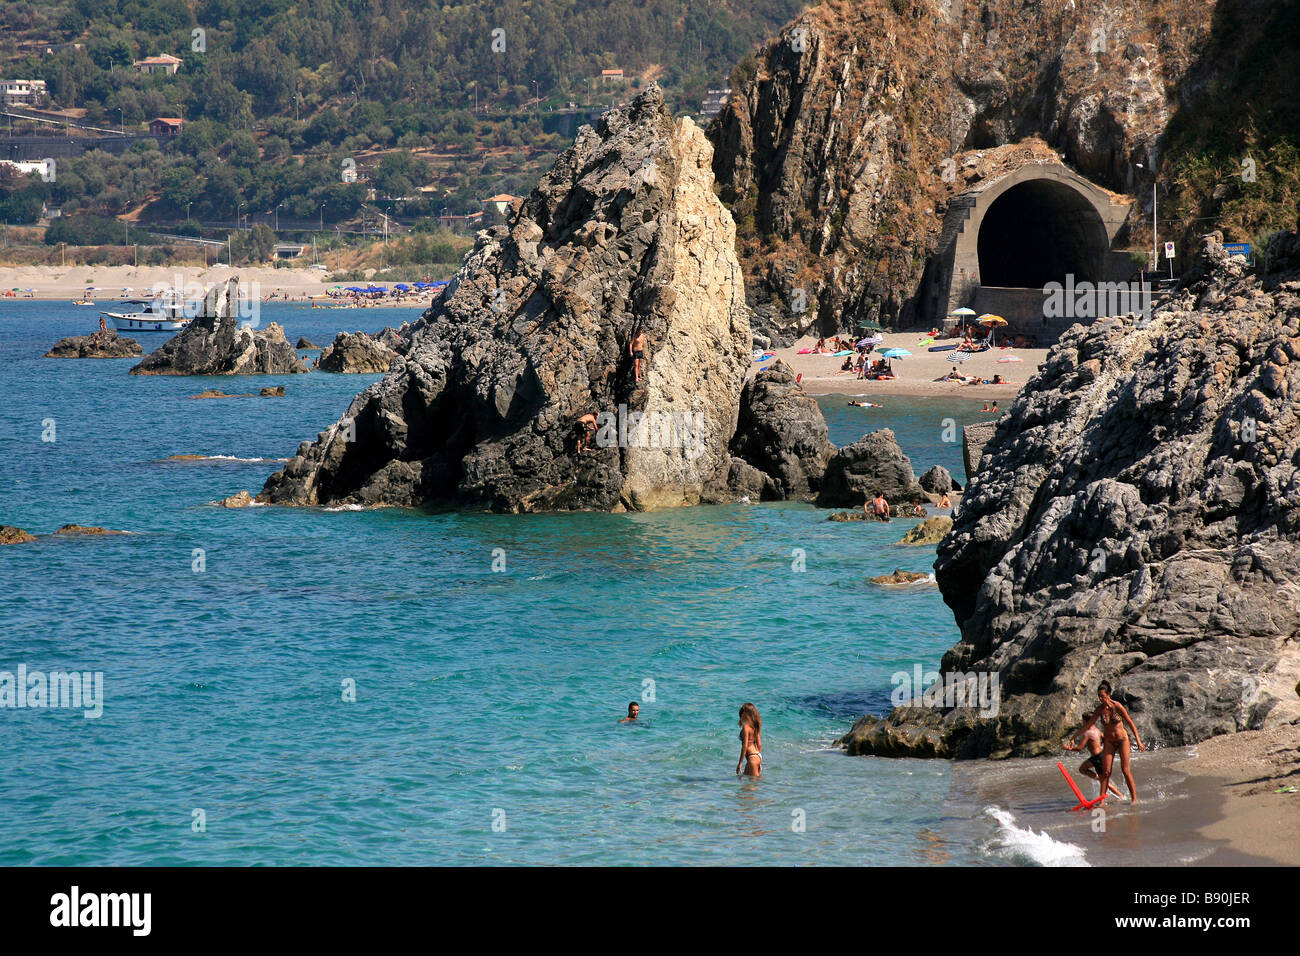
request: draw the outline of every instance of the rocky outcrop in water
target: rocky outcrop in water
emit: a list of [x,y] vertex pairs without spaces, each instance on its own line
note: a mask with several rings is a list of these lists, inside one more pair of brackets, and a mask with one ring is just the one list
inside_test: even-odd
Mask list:
[[[409,349],[390,372],[355,399],[342,420],[302,447],[284,470],[270,477],[259,499],[284,504],[416,504],[437,500],[501,511],[645,509],[735,499],[735,478],[755,475],[734,463],[727,447],[736,429],[739,395],[751,357],[751,341],[731,218],[713,193],[710,143],[689,119],[673,120],[654,86],[625,108],[605,113],[597,129],[584,128],[506,226],[481,231],[459,272],[411,331]],[[639,330],[648,336],[638,382],[629,345]],[[588,414],[599,425],[589,433],[580,420]]]
[[956,490],[960,490],[958,485],[954,482],[950,473],[947,469],[937,465],[932,467],[919,478],[918,482],[923,489],[930,493],[940,495]]
[[116,331],[111,330],[98,330],[88,335],[66,337],[58,341],[43,357],[48,358],[70,358],[91,359],[124,358],[139,356],[144,352],[139,343],[132,339],[120,337]]
[[272,322],[265,328],[256,328],[241,322],[238,316],[238,277],[210,288],[195,317],[180,332],[130,370],[135,375],[230,375],[306,373],[308,369],[288,342],[280,325]]
[[304,336],[299,338],[298,342],[296,343],[295,348],[299,350],[317,350],[321,348],[314,344]]
[[731,441],[731,454],[751,465],[772,480],[771,497],[786,499],[814,497],[819,489],[827,463],[835,451],[823,416],[815,398],[805,393],[788,365],[778,360],[745,383],[741,394],[737,430]]
[[909,459],[898,446],[893,430],[879,429],[840,449],[829,460],[822,480],[821,489],[816,502],[819,507],[847,507],[860,506],[873,498],[878,490],[882,493],[896,515],[901,514],[899,507],[929,500],[926,492],[917,482]]
[[[388,371],[393,361],[399,357],[399,353],[381,341],[363,332],[350,333],[340,331],[330,345],[324,349],[317,363],[319,369],[326,372],[366,374],[383,373]],[[392,329],[386,329],[390,334]]]
[[116,535],[126,535],[130,532],[108,529],[97,526],[83,526],[75,524],[67,524],[56,529],[52,534],[67,536],[93,536]]
[[927,519],[907,532],[897,543],[901,545],[930,545],[937,544],[951,531],[953,523],[951,518],[947,516],[936,516]]
[[14,526],[0,525],[0,546],[35,541],[36,538],[22,529]]
[[900,709],[884,719],[864,718],[844,740],[851,752],[972,757],[1040,754],[1051,751],[1094,701],[1097,683],[1109,680],[1148,744],[1175,747],[1232,731],[1266,728],[1300,720],[1300,518],[1300,237],[1294,232],[1259,254],[1277,270],[1263,277],[1248,274],[1241,260],[1225,258],[1217,236],[1209,237],[1189,280],[1149,323],[1114,317],[1071,329],[999,423],[935,562],[937,582],[961,629],[962,640],[943,657],[943,673],[995,672],[1001,676],[1001,705],[995,717],[980,717],[970,710]]

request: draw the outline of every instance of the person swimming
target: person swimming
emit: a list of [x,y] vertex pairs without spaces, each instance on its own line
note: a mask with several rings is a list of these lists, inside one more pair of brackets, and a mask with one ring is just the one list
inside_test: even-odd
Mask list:
[[760,777],[762,770],[762,760],[761,717],[754,704],[747,702],[740,707],[738,724],[740,727],[739,738],[741,745],[741,753],[735,772],[747,776]]
[[628,704],[627,716],[618,721],[622,723],[634,722],[638,720],[639,714],[639,704],[635,701]]

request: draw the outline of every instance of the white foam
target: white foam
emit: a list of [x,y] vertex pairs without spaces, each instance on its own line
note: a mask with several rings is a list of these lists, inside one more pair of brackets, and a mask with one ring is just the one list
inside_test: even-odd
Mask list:
[[995,806],[985,807],[984,812],[998,822],[997,834],[984,845],[985,851],[1008,861],[1025,865],[1050,866],[1089,866],[1083,849],[1076,845],[1057,841],[1045,833],[1039,833],[1027,827],[1018,827],[1014,816],[1009,812]]
[[365,510],[365,506],[360,504],[348,504],[340,506],[327,507],[322,510],[329,512],[360,511]]

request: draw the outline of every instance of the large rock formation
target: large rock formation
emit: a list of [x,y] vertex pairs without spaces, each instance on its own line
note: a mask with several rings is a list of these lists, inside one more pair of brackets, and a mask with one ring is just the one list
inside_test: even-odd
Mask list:
[[816,324],[826,334],[864,320],[904,326],[915,313],[918,286],[950,201],[974,183],[1026,163],[1061,160],[1095,182],[1117,191],[1150,194],[1150,179],[1132,163],[1149,160],[1181,99],[1216,88],[1196,73],[1197,58],[1212,30],[1216,0],[1191,0],[1175,8],[1136,3],[956,3],[925,0],[829,0],[804,11],[740,70],[731,99],[710,128],[721,194],[739,224],[748,294],[756,311],[755,328],[782,345]]
[[939,546],[935,575],[961,629],[962,641],[943,657],[944,673],[995,672],[1001,676],[1001,706],[996,716],[981,718],[969,709],[912,709],[861,721],[845,740],[852,752],[949,756],[1030,755],[1048,752],[1094,702],[1096,685],[1109,679],[1148,744],[1179,746],[1237,730],[1265,728],[1300,719],[1300,471],[1300,239],[1294,232],[1260,254],[1280,270],[1262,278],[1247,273],[1241,260],[1226,260],[1216,237],[1210,237],[1190,281],[1148,324],[1127,316],[1072,328],[1000,422],[966,491],[952,531]]
[[746,383],[741,394],[737,430],[731,442],[731,454],[752,465],[773,480],[771,496],[785,499],[814,497],[819,489],[828,461],[835,451],[823,415],[815,399],[804,392],[790,367],[778,360]]
[[898,445],[893,431],[887,428],[877,430],[838,450],[828,462],[816,502],[819,507],[860,506],[873,498],[878,490],[882,493],[896,514],[901,514],[897,506],[910,505],[916,501],[928,501],[928,496],[915,477],[910,460]]
[[238,277],[232,277],[228,282],[212,286],[195,317],[177,334],[131,369],[131,375],[217,375],[306,373],[308,369],[288,342],[280,325],[272,322],[264,330],[241,322],[238,315]]
[[143,350],[139,343],[132,339],[119,336],[115,330],[99,330],[87,335],[67,337],[58,341],[43,357],[48,358],[76,358],[87,359],[128,358],[141,355]]
[[[457,275],[411,331],[409,350],[386,376],[355,399],[342,420],[302,447],[282,472],[272,475],[258,498],[275,503],[411,505],[438,500],[503,511],[643,509],[733,499],[740,490],[732,479],[747,476],[746,489],[756,488],[755,473],[734,465],[727,446],[735,431],[739,394],[751,357],[751,340],[731,218],[713,193],[712,147],[690,119],[673,120],[654,86],[626,108],[607,112],[596,129],[584,128],[525,202],[510,224],[482,231]],[[639,329],[647,334],[643,380],[636,383],[629,344]],[[584,414],[598,417],[598,429],[587,439],[578,423]]]
[[[363,332],[351,333],[340,331],[330,345],[324,349],[317,363],[319,369],[324,372],[370,374],[387,372],[393,361],[399,357],[399,353],[379,340]],[[383,331],[391,333],[391,328]]]

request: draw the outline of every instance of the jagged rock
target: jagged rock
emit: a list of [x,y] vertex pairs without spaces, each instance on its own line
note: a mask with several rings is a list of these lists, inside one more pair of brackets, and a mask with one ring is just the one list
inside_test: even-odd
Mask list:
[[1110,680],[1148,745],[1179,746],[1236,730],[1265,729],[1300,720],[1300,703],[1291,692],[1300,668],[1300,404],[1300,241],[1293,233],[1276,244],[1283,255],[1274,274],[1258,277],[1218,255],[1217,238],[1210,236],[1191,276],[1147,325],[1119,316],[1072,327],[1001,420],[966,491],[951,533],[939,544],[935,575],[963,637],[942,659],[943,673],[996,672],[1002,681],[997,715],[982,718],[967,710],[901,710],[859,723],[845,740],[852,752],[974,757],[1042,754],[1053,751],[1084,709],[1094,706],[1096,685]]
[[0,525],[0,546],[35,541],[36,538],[22,529],[14,526]]
[[875,515],[873,511],[865,509],[859,509],[851,511],[835,512],[828,516],[827,520],[836,522],[855,521],[874,521],[887,523],[894,518],[925,518],[927,514],[923,507],[919,507],[914,504],[901,504],[896,507],[891,505],[892,517],[888,518]]
[[259,397],[282,397],[286,395],[286,390],[284,386],[277,386],[273,387],[265,387],[260,390]]
[[997,421],[986,421],[964,426],[963,431],[963,461],[966,472],[968,483],[976,473],[985,447],[996,431],[997,427]]
[[235,317],[216,318],[195,318],[174,337],[130,370],[133,375],[237,375],[306,373],[308,369],[287,341],[280,324],[270,323],[265,329],[243,328]]
[[124,535],[129,533],[127,532],[107,529],[95,526],[82,526],[74,524],[68,524],[58,528],[54,533],[56,535],[79,535],[88,536],[111,535]]
[[924,545],[937,544],[951,531],[953,522],[950,516],[937,516],[929,518],[906,533],[898,543],[900,545]]
[[298,342],[296,343],[295,348],[299,350],[317,350],[321,348],[314,344],[304,336],[299,338]]
[[373,374],[386,372],[400,354],[366,333],[360,331],[353,333],[339,332],[331,345],[324,349],[316,366],[322,371],[340,373]]
[[308,369],[288,342],[280,325],[272,322],[264,329],[243,325],[238,318],[238,278],[234,277],[223,284],[218,284],[209,289],[197,314],[181,331],[131,369],[131,375],[217,375],[306,373]]
[[890,574],[873,577],[868,579],[870,583],[885,586],[892,586],[917,583],[930,580],[930,575],[925,573],[907,572],[896,569]]
[[[732,220],[713,192],[709,141],[687,117],[674,122],[654,85],[625,108],[605,112],[597,129],[583,128],[510,222],[481,232],[457,275],[410,332],[410,348],[387,375],[356,398],[342,420],[302,447],[284,470],[270,477],[258,499],[283,504],[343,503],[409,505],[438,500],[502,511],[645,509],[734,499],[732,459],[728,451],[751,344]],[[642,382],[636,382],[629,344],[639,327],[648,335]],[[588,449],[578,454],[580,415],[598,416],[601,424]]]
[[378,342],[393,351],[403,355],[408,351],[411,343],[411,334],[414,327],[412,323],[405,321],[396,331],[390,327],[386,327],[374,337]]
[[828,461],[835,451],[823,415],[815,399],[805,393],[788,365],[778,360],[746,382],[741,394],[737,430],[730,444],[731,454],[749,463],[772,479],[774,497],[786,499],[813,497],[818,490]]
[[925,491],[916,480],[910,461],[898,445],[891,429],[880,429],[837,451],[828,462],[816,503],[820,507],[859,506],[872,499],[877,491],[882,492],[896,516],[904,514],[898,507],[927,499]]
[[956,490],[960,490],[960,486],[953,480],[949,471],[941,466],[933,466],[921,476],[918,482],[925,491],[934,494],[945,494]]
[[55,344],[43,357],[48,358],[73,358],[94,359],[135,357],[141,355],[143,350],[139,343],[132,339],[120,337],[115,330],[98,330],[88,335],[66,337]]
[[253,498],[247,490],[241,490],[241,491],[220,501],[219,503],[221,507],[230,508],[241,508],[250,506],[253,502]]

